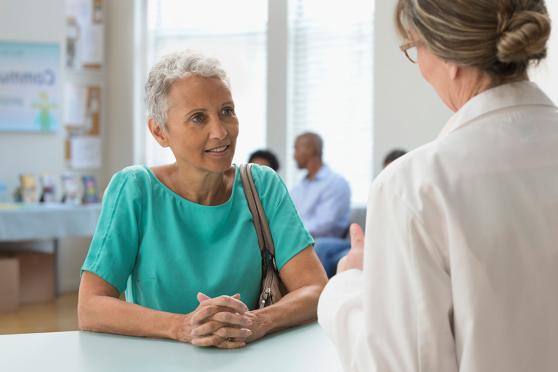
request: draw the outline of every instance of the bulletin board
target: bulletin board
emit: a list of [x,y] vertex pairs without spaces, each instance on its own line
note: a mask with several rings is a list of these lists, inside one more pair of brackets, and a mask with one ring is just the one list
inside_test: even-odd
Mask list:
[[69,161],[71,168],[78,169],[99,168],[101,164],[101,87],[94,85],[84,85],[67,83],[65,89],[65,95],[66,99],[64,120],[67,133],[65,148],[65,158]]
[[101,154],[102,147],[101,124],[102,112],[103,74],[105,39],[104,17],[105,9],[105,0],[66,0],[66,57],[65,66],[68,73],[64,88],[64,115],[63,120],[66,133],[65,150],[65,158],[69,167],[76,170],[91,169],[99,169],[102,164]]
[[100,69],[104,61],[104,0],[67,0],[66,5],[66,67],[70,69]]

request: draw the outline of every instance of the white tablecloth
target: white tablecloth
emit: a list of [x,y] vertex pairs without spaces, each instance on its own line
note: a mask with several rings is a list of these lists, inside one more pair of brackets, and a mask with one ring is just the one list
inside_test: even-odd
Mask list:
[[101,207],[100,204],[82,205],[74,206],[59,204],[51,205],[17,206],[0,206],[0,241],[20,241],[29,240],[60,239],[66,237],[92,236],[94,232]]

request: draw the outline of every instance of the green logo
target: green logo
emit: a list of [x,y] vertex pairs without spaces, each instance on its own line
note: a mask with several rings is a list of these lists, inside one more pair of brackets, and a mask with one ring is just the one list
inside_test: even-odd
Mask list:
[[31,106],[39,111],[35,120],[38,124],[41,131],[50,131],[54,123],[54,119],[51,113],[51,110],[59,108],[57,104],[49,102],[49,95],[45,92],[41,92],[39,95],[39,100],[33,103]]

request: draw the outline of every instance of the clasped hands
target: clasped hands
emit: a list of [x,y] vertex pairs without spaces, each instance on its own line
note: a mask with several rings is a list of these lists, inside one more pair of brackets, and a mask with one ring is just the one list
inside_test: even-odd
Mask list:
[[[211,298],[199,292],[197,298],[200,304],[193,312],[184,317],[183,331],[178,340],[189,342],[194,345],[203,347],[234,348],[244,347],[248,342],[258,339],[266,333],[262,324],[255,312],[251,312],[248,308],[240,299],[240,295],[236,294],[232,296],[222,296]],[[362,270],[364,253],[364,234],[361,227],[357,224],[352,224],[350,228],[351,242],[351,249],[347,255],[340,260],[337,271],[338,273],[352,269]]]
[[203,347],[234,348],[244,347],[247,342],[258,338],[262,336],[262,332],[258,327],[257,317],[254,313],[249,311],[248,307],[240,300],[240,295],[236,294],[232,296],[222,296],[211,298],[202,293],[198,293],[197,297],[199,304],[196,310],[186,316],[184,320],[183,330],[186,334],[180,337],[181,341],[187,341],[194,345]]

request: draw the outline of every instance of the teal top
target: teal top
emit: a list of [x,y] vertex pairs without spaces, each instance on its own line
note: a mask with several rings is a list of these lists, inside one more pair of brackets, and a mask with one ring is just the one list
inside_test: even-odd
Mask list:
[[[102,209],[96,230],[82,270],[92,272],[112,285],[120,293],[126,289],[126,300],[149,308],[176,313],[189,313],[198,306],[197,293],[202,292],[211,297],[238,293],[249,308],[254,309],[258,299],[261,281],[261,255],[251,214],[244,194],[239,169],[236,165],[234,184],[230,198],[222,205],[206,206],[192,202],[175,193],[156,178],[147,166],[131,166],[114,175],[104,195]],[[252,174],[266,214],[276,249],[276,263],[279,270],[292,258],[314,242],[301,221],[284,184],[278,175],[268,167],[253,165]]]

